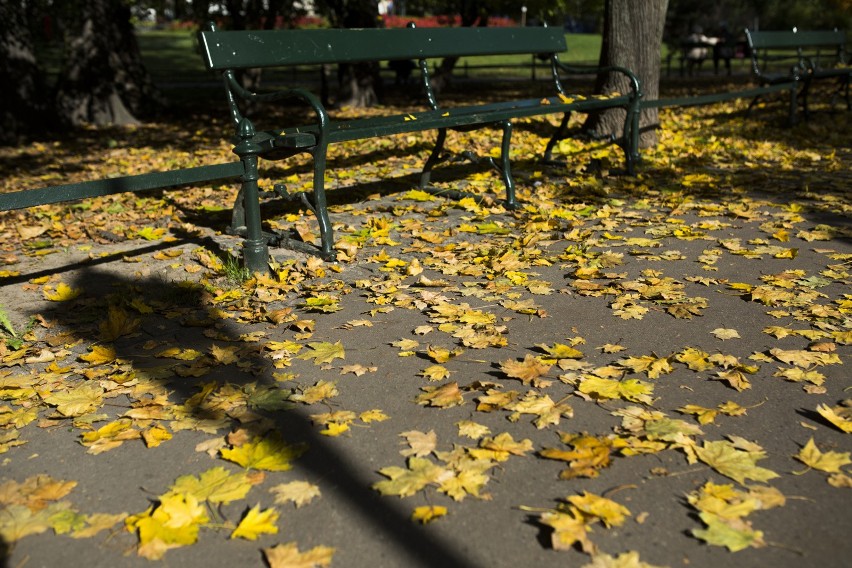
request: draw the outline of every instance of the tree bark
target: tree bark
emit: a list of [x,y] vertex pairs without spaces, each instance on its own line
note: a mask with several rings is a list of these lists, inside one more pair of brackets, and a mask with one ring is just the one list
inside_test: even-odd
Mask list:
[[[462,0],[458,8],[459,13],[461,17],[461,23],[462,27],[486,27],[488,24],[488,10],[481,0]],[[439,93],[447,87],[451,81],[453,71],[458,61],[459,57],[448,57],[443,59],[435,71],[430,78],[430,85],[435,94]]]
[[[603,40],[599,65],[604,66],[620,66],[631,70],[639,78],[644,99],[658,99],[661,62],[660,52],[668,0],[607,0],[605,6]],[[622,109],[611,109],[590,115],[585,124],[584,129],[601,136],[612,135],[619,136],[623,129],[625,113]],[[595,94],[629,93],[631,87],[628,80],[622,73],[607,73],[598,76],[595,87]],[[640,147],[650,147],[656,144],[657,138],[654,126],[659,123],[657,109],[644,109],[640,118]]]
[[[335,105],[359,108],[368,107],[378,103],[382,93],[382,79],[379,75],[379,65],[375,63],[352,63],[337,65],[337,94]],[[375,28],[378,24],[379,9],[377,0],[324,0],[316,5],[325,10],[333,27],[340,28]],[[330,99],[326,82],[323,94],[324,99]],[[324,75],[322,80],[327,81],[328,76]]]
[[129,6],[121,0],[88,0],[79,3],[76,21],[71,22],[71,34],[66,44],[63,65],[58,83],[56,107],[61,119],[73,126],[85,124],[103,125],[118,124],[138,124],[137,116],[151,113],[164,104],[162,97],[154,87],[143,64],[130,19]]
[[33,45],[22,2],[0,2],[0,85],[3,89],[3,95],[0,99],[0,145],[14,145],[22,135],[28,134],[45,129],[51,121],[46,88],[34,52]]

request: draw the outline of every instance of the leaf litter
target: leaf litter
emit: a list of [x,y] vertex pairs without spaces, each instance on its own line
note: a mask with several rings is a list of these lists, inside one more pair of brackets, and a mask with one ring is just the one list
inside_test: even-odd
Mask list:
[[[795,131],[819,151],[796,149],[783,138],[772,145],[760,134],[771,127],[748,119],[712,120],[700,111],[688,114],[664,113],[660,146],[650,152],[638,178],[612,177],[582,168],[518,173],[522,210],[507,212],[494,197],[500,182],[489,173],[474,175],[466,189],[478,197],[446,202],[415,191],[332,208],[338,227],[337,264],[293,256],[274,261],[269,275],[232,279],[226,262],[207,248],[114,259],[133,265],[139,260],[168,277],[174,291],[171,299],[132,286],[100,297],[61,275],[20,280],[18,269],[0,271],[3,288],[46,305],[26,332],[4,307],[0,365],[0,453],[20,461],[34,429],[69,428],[90,458],[123,447],[146,453],[190,431],[207,439],[197,447],[211,457],[209,469],[181,473],[143,512],[79,512],[72,500],[75,481],[57,481],[45,474],[3,481],[0,533],[8,544],[45,532],[88,539],[121,526],[135,536],[138,555],[156,560],[175,547],[199,546],[216,531],[225,538],[258,541],[270,566],[328,565],[346,542],[305,548],[290,540],[276,504],[310,512],[322,485],[291,477],[311,445],[270,427],[275,414],[309,407],[316,432],[345,442],[374,427],[405,439],[397,461],[376,467],[373,489],[387,498],[426,499],[410,510],[412,523],[444,523],[465,512],[460,502],[492,500],[492,493],[513,494],[505,472],[559,462],[550,509],[515,496],[515,506],[531,512],[555,549],[589,555],[589,566],[644,565],[636,551],[618,552],[606,532],[641,518],[616,500],[582,490],[570,495],[572,479],[603,479],[623,460],[674,451],[704,484],[685,496],[702,527],[683,525],[697,540],[732,551],[772,546],[771,535],[756,527],[786,501],[776,485],[814,469],[825,474],[827,491],[844,492],[849,484],[849,452],[833,449],[850,430],[850,403],[832,368],[845,363],[852,340],[852,296],[848,292],[852,255],[839,239],[849,239],[848,152],[839,148],[835,127],[816,121]],[[0,215],[5,265],[45,262],[73,247],[97,260],[96,247],[168,242],[184,231],[201,234],[184,213],[229,208],[233,190],[207,187],[145,196],[116,196],[38,209],[38,214]],[[684,321],[691,329],[689,342],[665,352],[640,352],[631,336],[597,336],[598,354],[579,349],[594,329],[565,327],[560,335],[534,331],[552,316],[548,304],[579,300],[603,322]],[[747,393],[759,389],[773,406],[775,394],[764,383],[815,397],[810,428],[784,447],[763,431],[756,442],[742,437],[738,421],[764,410]],[[455,429],[417,430],[373,407],[350,408],[350,390],[370,384],[407,384],[398,395]],[[413,311],[411,335],[392,340],[398,356],[427,362],[408,377],[387,377],[385,361],[356,335],[377,327],[395,310]],[[765,349],[754,353],[740,350],[748,325],[730,314],[719,326],[702,323],[723,297],[764,316]],[[207,346],[149,333],[158,317],[186,330],[200,330]],[[272,228],[294,226],[303,238],[311,238],[312,219],[300,210],[268,219]],[[726,274],[725,264],[766,262],[759,279],[745,282]],[[609,430],[581,431],[571,423],[591,411],[604,416]],[[102,166],[107,175],[127,173],[129,147]],[[533,154],[539,138],[518,132],[517,153]],[[580,165],[591,158],[566,141],[558,146]],[[12,174],[2,181],[4,189],[41,183]],[[715,395],[711,401],[673,393],[672,385]],[[142,365],[126,351],[130,343],[158,366]],[[219,145],[198,157],[214,163],[227,148]],[[822,265],[812,273],[799,267],[802,254]],[[757,136],[747,140],[734,131],[745,120]],[[605,164],[619,157],[607,148],[593,155]],[[730,236],[740,226],[759,235],[747,240]],[[343,171],[338,186],[352,188],[354,172]],[[76,312],[63,325],[53,305]],[[786,448],[786,454],[772,456],[757,443]],[[173,385],[189,380],[189,393],[181,399]],[[286,180],[297,189],[308,181],[296,173]],[[385,175],[363,165],[359,179]],[[709,141],[694,142],[704,128],[713,133]],[[57,159],[66,162],[75,149],[62,149]]]

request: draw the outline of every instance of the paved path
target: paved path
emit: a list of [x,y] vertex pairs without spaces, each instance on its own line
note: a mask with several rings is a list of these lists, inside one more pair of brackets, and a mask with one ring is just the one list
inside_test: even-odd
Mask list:
[[[820,164],[799,162],[807,183],[788,171],[738,170],[732,186],[725,173],[699,169],[712,180],[691,178],[692,194],[682,192],[677,178],[643,187],[643,181],[587,179],[568,191],[561,175],[518,174],[529,209],[517,214],[440,200],[420,202],[386,182],[368,186],[386,193],[339,206],[332,216],[340,234],[360,243],[353,260],[326,265],[286,251],[274,250],[281,279],[240,288],[215,273],[209,251],[238,244],[205,228],[188,235],[171,228],[177,239],[74,246],[35,258],[16,252],[1,282],[2,302],[18,330],[35,315],[25,364],[7,350],[0,376],[7,412],[34,409],[39,418],[16,429],[23,446],[5,447],[0,478],[20,484],[42,473],[77,485],[55,500],[79,513],[141,514],[166,493],[178,477],[223,467],[235,475],[243,470],[216,452],[272,436],[309,447],[289,471],[264,471],[245,497],[209,509],[197,543],[164,552],[163,566],[262,566],[262,548],[295,541],[302,551],[321,545],[335,548],[332,566],[582,566],[590,559],[578,548],[556,551],[541,513],[585,492],[607,497],[630,511],[621,525],[589,521],[588,546],[612,555],[638,550],[644,562],[667,566],[843,567],[851,556],[849,488],[831,486],[828,472],[810,470],[794,458],[812,437],[822,452],[850,452],[849,437],[816,413],[817,405],[839,408],[849,396],[850,289],[849,159],[834,174],[819,175]],[[691,535],[705,526],[687,500],[709,481],[742,491],[768,485],[787,497],[784,506],[751,512],[745,519],[767,545],[733,553]],[[120,525],[86,539],[46,532],[23,537],[9,549],[7,566],[114,566],[150,565],[137,555],[138,539]],[[586,478],[559,479],[568,462],[541,457],[544,448],[570,449],[559,434],[588,434],[613,445],[609,467],[591,467]],[[695,449],[733,438],[739,458],[746,454],[778,478],[738,483],[697,457]],[[386,479],[378,470],[415,464],[417,450],[438,469],[422,489],[412,477],[411,497],[382,496],[372,485]],[[253,541],[228,537],[248,507],[276,508],[278,533]],[[122,418],[149,443],[133,435],[115,448],[92,455],[91,431]],[[564,405],[541,429],[521,407],[493,402],[512,390],[515,397]],[[322,493],[304,506],[275,502],[274,487],[305,480]],[[86,384],[98,385],[87,412],[61,405],[52,396]],[[610,400],[586,383],[592,376],[642,388]],[[448,514],[424,526],[409,520],[414,509],[425,506],[446,507]],[[350,429],[336,437],[323,435],[320,414],[334,413]],[[470,476],[457,502],[436,489],[453,476]],[[700,426],[694,415],[677,412],[689,404],[719,412],[714,421]],[[457,383],[460,390],[430,404],[423,396],[431,389]],[[528,358],[558,351],[570,345],[583,355],[555,355],[535,369]],[[71,301],[47,301],[44,296],[62,292],[60,282],[81,293]],[[465,420],[489,428],[478,440],[459,432]],[[97,345],[115,348],[108,361],[84,361]],[[435,445],[411,446],[412,432],[434,433]],[[476,476],[461,465],[473,455],[489,464]],[[338,343],[343,350],[324,363],[319,352]],[[501,453],[502,432],[521,443]],[[701,183],[718,184],[714,191],[696,192]],[[375,408],[389,419],[367,421]],[[161,430],[172,438],[155,445]],[[643,371],[639,358],[655,365]],[[322,395],[323,381],[335,384]]]

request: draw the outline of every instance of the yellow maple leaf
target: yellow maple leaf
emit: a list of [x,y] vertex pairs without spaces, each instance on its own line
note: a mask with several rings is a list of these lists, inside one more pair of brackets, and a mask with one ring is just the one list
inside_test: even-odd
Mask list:
[[89,453],[96,455],[115,448],[119,446],[126,440],[137,439],[141,437],[141,433],[132,427],[133,422],[129,419],[119,419],[103,426],[95,431],[85,432],[82,437],[81,444],[87,447]]
[[189,348],[172,347],[163,350],[157,353],[155,357],[176,359],[186,361],[194,361],[203,355],[203,353],[197,350]]
[[450,376],[450,371],[445,367],[439,364],[435,364],[428,367],[421,371],[420,375],[426,378],[431,381],[438,381],[446,379]]
[[416,402],[422,405],[446,408],[463,404],[464,400],[461,391],[457,382],[451,382],[440,386],[432,387],[423,387],[424,394],[418,395]]
[[606,527],[621,526],[626,519],[626,517],[631,515],[630,511],[622,505],[610,499],[584,491],[583,495],[575,495],[567,497],[567,501],[574,505],[585,517],[591,517],[604,523]]
[[322,546],[318,546],[304,552],[300,552],[295,542],[291,542],[284,544],[280,544],[270,548],[263,549],[264,556],[269,564],[270,568],[322,568],[330,565],[332,560],[335,549],[330,547]]
[[257,480],[245,472],[231,473],[223,467],[218,466],[201,473],[198,477],[190,474],[178,477],[170,489],[171,493],[193,495],[198,501],[206,501],[216,504],[227,504],[233,501],[244,498]]
[[373,488],[383,495],[395,495],[401,497],[405,497],[413,495],[430,484],[438,483],[443,478],[452,475],[446,468],[435,464],[426,458],[413,456],[409,458],[407,468],[392,466],[380,469],[379,473],[389,478],[373,484]]
[[339,393],[335,383],[323,380],[321,380],[314,385],[305,389],[300,393],[295,393],[290,396],[290,400],[307,404],[312,404],[323,401],[338,395]]
[[80,356],[81,360],[91,363],[93,365],[100,365],[110,363],[116,359],[116,352],[112,347],[100,345],[96,345],[91,348],[90,353]]
[[630,379],[622,381],[597,377],[590,375],[583,378],[578,385],[579,392],[589,395],[593,398],[605,400],[622,398],[620,399],[647,404],[651,404],[652,400],[650,395],[653,393],[653,385],[648,384],[636,379]]
[[91,412],[98,408],[103,402],[104,389],[97,383],[91,382],[87,382],[66,391],[54,392],[41,397],[48,404],[56,407],[56,410],[65,417],[77,417]]
[[474,439],[478,439],[489,434],[491,432],[489,427],[479,424],[469,420],[464,420],[457,423],[459,436],[463,436]]
[[310,347],[311,351],[297,355],[297,358],[306,360],[313,359],[315,364],[320,365],[325,363],[329,363],[338,358],[345,359],[345,352],[341,342],[339,341],[335,343],[325,342],[316,342],[308,343],[308,347]]
[[809,469],[815,469],[831,473],[841,473],[841,467],[852,463],[852,459],[850,459],[850,452],[836,452],[832,451],[822,452],[818,449],[812,437],[794,458],[807,465]]
[[717,372],[716,374],[717,380],[723,381],[736,390],[741,392],[744,390],[751,388],[751,384],[742,368],[738,367],[736,368]]
[[136,235],[146,240],[152,241],[160,239],[165,233],[167,229],[160,227],[161,228],[156,228],[148,226],[137,231]]
[[258,437],[235,448],[225,448],[220,451],[220,455],[225,459],[233,462],[247,469],[254,469],[270,471],[286,471],[292,468],[291,462],[303,454],[307,449],[307,444],[289,444],[282,440],[279,435],[273,434],[262,438]]
[[224,365],[233,364],[239,362],[240,359],[238,353],[240,347],[232,346],[221,347],[217,345],[213,345],[211,348],[210,353],[214,360],[218,363]]
[[710,332],[718,338],[718,339],[725,340],[737,338],[741,338],[739,334],[735,329],[725,328],[717,328]]
[[55,512],[50,509],[34,512],[24,505],[14,504],[4,508],[3,513],[0,517],[0,538],[7,543],[13,543],[27,536],[43,533],[51,527],[50,516]]
[[551,539],[551,543],[554,550],[570,550],[575,543],[579,543],[583,551],[590,554],[597,551],[596,546],[587,538],[590,530],[581,513],[575,509],[564,512],[560,511],[548,511],[540,515],[540,521],[554,530]]
[[75,529],[68,535],[72,538],[90,538],[105,530],[110,529],[118,523],[123,521],[127,517],[126,513],[111,514],[101,513],[97,513],[83,517],[84,526]]
[[205,509],[193,495],[168,494],[161,497],[159,503],[143,512],[126,518],[125,525],[128,531],[137,532],[139,539],[137,554],[149,559],[160,559],[166,551],[172,548],[194,544],[197,540],[200,527],[209,522]]
[[400,433],[400,436],[404,438],[409,446],[409,448],[400,451],[401,455],[406,456],[412,456],[423,457],[427,456],[433,452],[437,445],[437,435],[433,429],[426,433],[418,431],[408,431]]
[[765,453],[756,449],[748,450],[738,449],[735,443],[723,440],[719,441],[705,441],[702,446],[695,446],[696,457],[723,475],[727,476],[742,484],[747,479],[763,482],[778,477],[778,474],[768,469],[757,466],[755,462],[765,457]]
[[160,497],[160,503],[156,511],[169,517],[163,521],[164,526],[168,528],[177,528],[187,526],[191,524],[203,524],[209,521],[206,510],[197,499],[193,495],[183,494],[167,494]]
[[657,357],[653,355],[648,355],[637,357],[631,357],[623,359],[618,362],[619,365],[630,369],[635,373],[646,372],[649,379],[657,379],[663,374],[671,373],[673,370],[668,357]]
[[275,495],[275,504],[281,504],[291,502],[295,504],[297,509],[309,503],[315,498],[321,496],[320,487],[305,481],[292,481],[294,482],[284,483],[272,487],[269,491]]
[[159,446],[162,442],[172,439],[172,434],[164,428],[160,426],[154,426],[141,432],[141,435],[145,443],[148,448]]
[[639,553],[635,551],[628,551],[614,557],[608,554],[596,554],[592,556],[592,561],[581,568],[660,568],[660,567],[641,561]]
[[243,538],[249,540],[256,540],[263,534],[277,534],[278,528],[276,524],[279,516],[278,512],[273,508],[261,510],[260,505],[256,505],[247,512],[230,536],[231,539],[238,538]]
[[699,405],[689,404],[677,409],[678,412],[696,415],[698,422],[703,425],[713,423],[716,417],[719,413],[720,410],[703,407]]
[[411,519],[422,524],[427,524],[446,515],[448,511],[446,507],[440,506],[420,506],[415,508],[411,516]]
[[73,300],[79,296],[84,290],[80,288],[74,288],[62,282],[60,282],[54,290],[47,288],[44,289],[43,294],[44,298],[50,301],[61,302]]
[[458,348],[451,351],[445,348],[429,345],[427,348],[427,354],[431,359],[437,363],[444,363],[464,352],[463,349]]
[[111,342],[122,336],[127,335],[135,331],[141,323],[140,319],[133,316],[130,313],[118,306],[110,305],[107,319],[99,324],[101,340]]
[[430,193],[422,190],[410,190],[401,196],[404,199],[408,199],[420,202],[434,201],[436,197]]
[[510,455],[523,456],[528,452],[532,451],[533,447],[532,441],[527,439],[516,441],[513,438],[507,431],[492,438],[488,437],[481,439],[479,444],[479,448],[489,451],[491,459],[498,461],[506,461]]
[[382,410],[378,409],[374,409],[362,412],[359,416],[360,420],[366,423],[377,422],[381,422],[389,419],[390,417],[385,414]]
[[537,346],[546,352],[551,357],[555,359],[579,359],[583,357],[583,353],[575,348],[565,344],[555,343],[552,347],[545,344],[537,344]]
[[346,422],[329,422],[323,430],[320,430],[320,434],[331,437],[336,437],[350,430],[350,423]]
[[845,433],[852,433],[852,419],[840,415],[837,411],[842,409],[846,414],[850,414],[851,409],[848,407],[838,407],[838,409],[834,409],[825,404],[821,404],[816,407],[817,412],[825,419]]
[[544,375],[551,369],[552,365],[544,362],[538,357],[527,354],[522,362],[511,360],[504,361],[500,365],[500,369],[509,377],[518,379],[525,385],[531,384],[535,387],[541,383],[540,378]]
[[67,481],[57,480],[46,474],[37,474],[20,483],[14,480],[8,480],[0,484],[0,504],[5,505],[17,504],[26,506],[33,511],[41,510],[47,507],[51,501],[58,501],[70,493],[77,484],[77,481]]
[[613,441],[605,437],[597,437],[584,434],[563,434],[559,436],[563,443],[573,448],[569,450],[554,448],[544,448],[538,453],[541,457],[568,462],[569,467],[560,473],[560,479],[573,479],[579,477],[593,478],[598,476],[600,470],[609,466],[611,462],[610,456],[613,446]]
[[762,531],[754,530],[749,523],[740,519],[733,521],[724,519],[711,513],[702,512],[698,515],[706,525],[707,529],[692,529],[692,534],[712,545],[727,547],[733,553],[749,547],[759,548],[765,546]]

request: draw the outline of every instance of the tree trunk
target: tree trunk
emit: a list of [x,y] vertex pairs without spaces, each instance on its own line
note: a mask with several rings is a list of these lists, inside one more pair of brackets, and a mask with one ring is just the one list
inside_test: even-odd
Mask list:
[[59,78],[56,105],[61,119],[74,126],[87,123],[97,125],[120,124],[138,124],[137,116],[153,112],[163,104],[163,99],[154,87],[143,64],[130,19],[129,5],[121,0],[89,0],[78,4],[78,17],[71,24],[71,34],[66,43],[63,66]]
[[[600,66],[619,66],[632,70],[639,78],[644,99],[658,99],[661,62],[660,52],[668,0],[607,0],[605,6],[603,40],[600,59]],[[604,136],[612,134],[619,136],[623,129],[625,113],[622,109],[612,109],[590,115],[585,124],[585,129],[598,135]],[[628,93],[631,88],[626,77],[618,72],[599,75],[594,90],[597,94]],[[640,147],[654,146],[657,141],[656,131],[652,128],[658,123],[657,109],[645,109],[640,118]]]
[[46,88],[35,57],[32,39],[26,20],[23,3],[19,2],[10,2],[2,1],[0,5],[0,85],[3,89],[3,95],[0,99],[0,145],[14,145],[22,135],[42,130],[48,125],[51,119],[47,103]]
[[[337,105],[359,108],[368,107],[378,103],[382,92],[382,83],[379,71],[379,65],[375,63],[358,63],[354,64],[342,64],[338,66],[338,74],[339,88]],[[349,0],[345,8],[344,14],[341,20],[342,26],[346,28],[377,28],[378,5],[376,0]]]
[[[462,27],[486,27],[488,24],[488,12],[486,8],[480,0],[462,0],[459,9]],[[443,59],[435,71],[430,78],[430,86],[437,95],[450,84],[455,66],[458,61],[459,57],[449,57]]]

